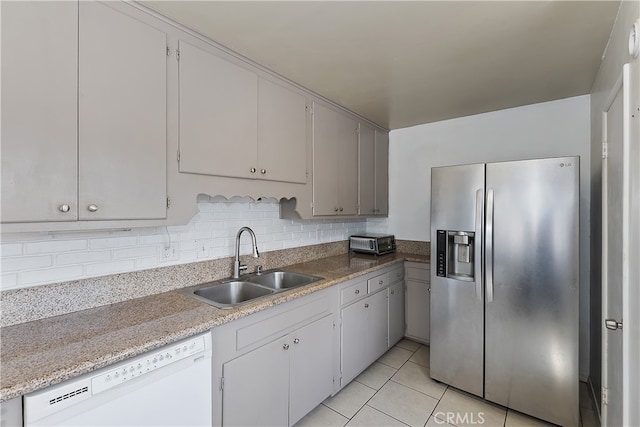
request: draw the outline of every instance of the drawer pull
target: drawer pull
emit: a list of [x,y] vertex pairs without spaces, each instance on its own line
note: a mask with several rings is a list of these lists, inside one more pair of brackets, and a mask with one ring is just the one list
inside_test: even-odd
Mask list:
[[357,288],[355,291],[355,294],[359,294],[360,292],[359,288],[358,290]]
[[369,307],[369,304],[365,304],[364,307],[367,308]]

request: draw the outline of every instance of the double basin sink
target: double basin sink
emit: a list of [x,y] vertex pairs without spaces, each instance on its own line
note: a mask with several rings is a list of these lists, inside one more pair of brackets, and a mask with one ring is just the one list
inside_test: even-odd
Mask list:
[[240,279],[229,279],[206,283],[182,289],[181,292],[198,300],[219,308],[232,308],[242,304],[250,302],[256,299],[294,288],[309,284],[324,279],[321,277],[280,270],[244,276]]

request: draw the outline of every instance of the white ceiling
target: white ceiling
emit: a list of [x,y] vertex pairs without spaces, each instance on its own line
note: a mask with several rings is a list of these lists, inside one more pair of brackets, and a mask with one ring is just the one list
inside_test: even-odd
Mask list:
[[597,71],[619,6],[617,1],[278,1],[143,1],[144,4],[249,58],[330,99],[384,127],[391,129],[589,93]]

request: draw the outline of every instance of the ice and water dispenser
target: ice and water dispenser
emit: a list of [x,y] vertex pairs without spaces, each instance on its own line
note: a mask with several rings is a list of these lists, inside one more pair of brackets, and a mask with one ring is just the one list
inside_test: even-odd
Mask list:
[[443,230],[437,230],[436,254],[437,270],[437,276],[466,281],[474,281],[476,270],[474,264],[475,257],[474,232]]

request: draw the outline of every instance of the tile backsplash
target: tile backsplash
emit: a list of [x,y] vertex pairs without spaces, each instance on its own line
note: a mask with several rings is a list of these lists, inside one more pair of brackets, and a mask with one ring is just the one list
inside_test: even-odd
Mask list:
[[[199,200],[199,212],[188,224],[181,226],[135,228],[130,230],[36,233],[2,233],[0,251],[2,276],[0,289],[6,290],[152,268],[228,257],[234,255],[235,237],[238,229],[243,226],[251,227],[257,236],[259,250],[263,252],[345,240],[352,234],[366,231],[367,219],[341,219],[287,220],[279,218],[279,203],[274,199],[255,201],[248,199],[221,201]],[[242,235],[241,254],[250,254],[250,237]]]

